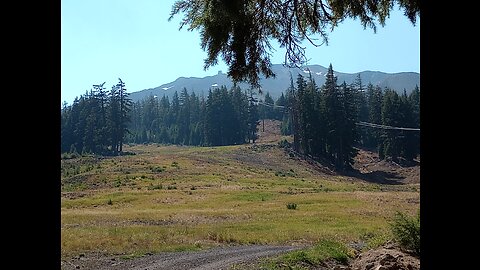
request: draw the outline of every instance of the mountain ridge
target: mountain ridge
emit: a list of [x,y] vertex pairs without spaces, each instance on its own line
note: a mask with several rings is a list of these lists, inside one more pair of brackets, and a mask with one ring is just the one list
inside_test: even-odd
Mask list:
[[[186,88],[189,93],[193,92],[197,95],[202,95],[206,97],[210,88],[225,85],[228,89],[232,87],[233,83],[229,77],[224,73],[220,71],[215,75],[211,75],[203,77],[189,77],[181,76],[171,82],[163,84],[159,86],[130,93],[130,98],[135,102],[143,99],[151,95],[160,97],[165,95],[171,98],[176,90],[179,94],[182,89]],[[368,84],[378,85],[383,88],[388,87],[400,93],[405,89],[407,94],[413,90],[417,84],[420,88],[420,74],[416,72],[401,72],[391,73],[367,70],[354,73],[346,73],[333,70],[337,77],[337,83],[340,84],[344,81],[348,84],[353,82],[359,73],[365,87]],[[279,97],[290,85],[290,73],[295,83],[299,73],[308,78],[310,71],[317,85],[320,86],[325,82],[325,74],[329,68],[319,65],[309,65],[299,68],[289,68],[285,67],[281,64],[273,64],[272,69],[277,77],[265,79],[262,75],[260,82],[263,94],[267,92],[275,99]],[[239,83],[238,85],[245,90],[249,88],[248,83]]]

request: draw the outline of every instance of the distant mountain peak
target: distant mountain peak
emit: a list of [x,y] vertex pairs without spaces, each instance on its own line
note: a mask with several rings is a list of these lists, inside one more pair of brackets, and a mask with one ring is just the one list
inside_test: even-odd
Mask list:
[[[130,98],[134,101],[141,100],[151,95],[155,95],[161,97],[164,95],[171,97],[175,91],[179,92],[185,87],[190,94],[192,91],[198,94],[207,93],[211,87],[218,87],[224,85],[229,89],[233,86],[233,82],[226,74],[219,70],[216,75],[205,76],[201,78],[197,77],[180,77],[175,80],[156,87],[130,93]],[[395,90],[400,93],[405,89],[408,93],[414,89],[416,85],[420,86],[420,74],[416,72],[408,72],[388,73],[380,71],[373,71],[367,70],[354,73],[345,73],[335,70],[334,72],[337,77],[337,83],[341,84],[344,80],[347,84],[353,83],[359,73],[365,86],[369,84],[378,85],[383,88],[388,87]],[[312,76],[319,87],[325,83],[325,76],[328,69],[321,65],[308,65],[297,68],[288,68],[281,64],[273,64],[272,69],[276,75],[275,78],[261,78],[260,83],[263,93],[269,92],[273,99],[277,98],[290,86],[290,73],[295,82],[298,75],[307,76]],[[240,83],[239,86],[245,90],[251,87],[246,83]]]

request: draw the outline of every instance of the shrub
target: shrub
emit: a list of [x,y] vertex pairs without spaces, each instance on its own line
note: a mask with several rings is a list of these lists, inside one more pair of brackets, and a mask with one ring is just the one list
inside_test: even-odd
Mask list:
[[155,185],[151,184],[150,185],[150,186],[146,188],[149,190],[159,190],[163,189],[163,188],[162,184]]
[[166,170],[162,167],[158,166],[152,167],[154,166],[150,166],[150,170],[155,173],[160,173],[164,171]]
[[285,139],[281,140],[279,143],[278,141],[278,146],[281,148],[289,148],[291,147],[291,143],[290,143]]
[[287,209],[296,210],[297,206],[297,204],[295,203],[288,203],[287,205]]
[[391,225],[391,229],[394,236],[394,240],[400,244],[400,246],[417,254],[420,254],[420,213],[418,212],[416,216],[410,217],[400,212],[397,212]]

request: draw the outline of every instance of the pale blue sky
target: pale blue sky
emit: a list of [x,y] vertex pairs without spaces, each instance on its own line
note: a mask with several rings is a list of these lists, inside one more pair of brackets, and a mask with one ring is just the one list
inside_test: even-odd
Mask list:
[[[197,31],[190,32],[185,28],[179,31],[179,22],[184,14],[177,15],[172,21],[168,21],[170,10],[175,0],[61,0],[61,102],[65,101],[71,104],[75,97],[82,95],[95,84],[106,82],[107,91],[117,82],[119,77],[125,82],[129,93],[155,87],[173,81],[179,77],[202,77],[215,74],[220,70],[226,73],[227,67],[220,58],[218,64],[204,72],[203,65],[206,54],[200,47],[200,37]],[[335,71],[353,73],[367,70],[389,72],[420,72],[420,18],[414,27],[401,10],[395,9],[387,20],[385,27],[378,26],[376,35],[368,27],[365,31],[358,21],[346,21],[329,34],[329,46],[314,47],[305,43],[307,47],[307,57],[312,60],[308,63],[328,66],[331,62]],[[274,64],[283,64],[285,51],[279,47],[271,59]]]

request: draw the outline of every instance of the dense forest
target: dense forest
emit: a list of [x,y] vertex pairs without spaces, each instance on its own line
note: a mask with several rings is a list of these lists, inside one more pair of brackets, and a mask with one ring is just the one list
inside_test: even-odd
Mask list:
[[61,115],[61,152],[80,153],[111,154],[116,155],[122,152],[122,143],[154,143],[205,146],[213,146],[239,144],[255,142],[260,118],[282,120],[281,128],[284,135],[293,135],[292,147],[295,151],[311,157],[327,160],[341,170],[350,168],[359,147],[377,150],[382,159],[386,158],[411,161],[419,155],[420,101],[420,91],[418,86],[407,95],[405,89],[402,95],[391,89],[378,87],[371,84],[363,85],[359,75],[352,85],[338,84],[331,64],[324,85],[319,87],[311,76],[307,77],[300,75],[287,86],[285,92],[275,101],[267,92],[260,100],[253,90],[244,91],[237,86],[228,89],[224,86],[211,88],[207,97],[200,97],[184,88],[179,95],[176,91],[172,98],[152,96],[134,103],[128,98],[124,82],[120,80],[109,92],[105,91],[104,84],[94,85],[93,89],[76,99],[72,105],[64,104]]
[[407,96],[405,89],[402,95],[391,89],[382,89],[371,84],[364,86],[359,75],[354,83],[348,85],[344,82],[338,86],[331,64],[326,76],[326,81],[322,87],[317,86],[311,76],[306,79],[299,74],[295,85],[292,78],[291,86],[287,89],[285,98],[280,97],[277,103],[286,103],[285,110],[282,120],[282,133],[286,135],[293,134],[293,147],[296,151],[315,158],[323,158],[329,161],[339,169],[350,169],[358,148],[376,149],[381,159],[390,158],[396,161],[411,161],[419,155],[420,145],[420,91],[418,86]]
[[105,84],[93,85],[93,89],[76,99],[71,106],[64,103],[61,113],[61,149],[62,153],[68,152],[73,153],[92,153],[104,155],[112,154],[116,155],[122,152],[125,136],[128,132],[128,125],[130,121],[130,112],[132,103],[128,96],[127,90],[123,81],[120,78],[118,83],[112,86],[111,91],[106,91]]
[[258,109],[252,91],[248,93],[235,86],[229,90],[224,86],[209,89],[207,98],[197,96],[193,91],[190,95],[184,87],[179,96],[176,91],[171,100],[165,96],[161,98],[152,96],[133,104],[132,108],[130,129],[131,133],[127,135],[127,141],[134,143],[158,143],[203,146],[214,146],[240,144],[255,141],[257,137],[256,130],[259,120]]

